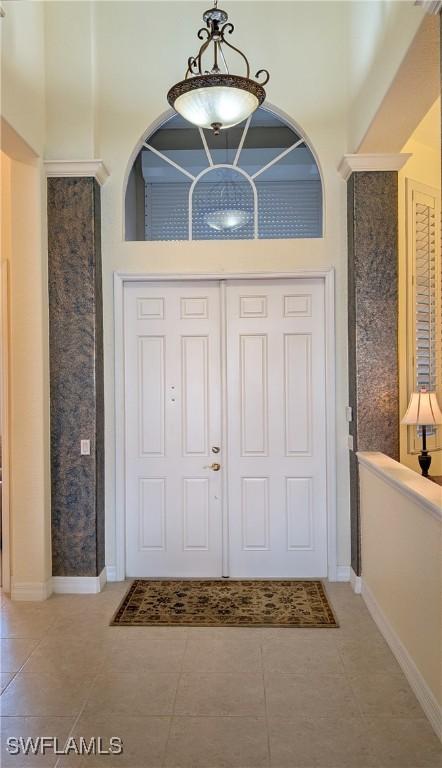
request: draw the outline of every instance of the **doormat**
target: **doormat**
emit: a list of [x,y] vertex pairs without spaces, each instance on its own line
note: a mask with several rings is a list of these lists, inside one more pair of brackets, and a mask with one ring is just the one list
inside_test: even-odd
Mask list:
[[111,622],[111,626],[236,626],[320,628],[331,628],[339,626],[328,601],[322,582],[315,580],[147,580],[136,579],[131,585]]

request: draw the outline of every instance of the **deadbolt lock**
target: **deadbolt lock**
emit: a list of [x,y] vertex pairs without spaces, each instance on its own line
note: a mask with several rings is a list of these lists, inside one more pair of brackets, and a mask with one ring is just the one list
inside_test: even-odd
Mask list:
[[220,447],[216,446],[213,446],[212,449],[211,449],[214,454],[216,454],[220,453]]

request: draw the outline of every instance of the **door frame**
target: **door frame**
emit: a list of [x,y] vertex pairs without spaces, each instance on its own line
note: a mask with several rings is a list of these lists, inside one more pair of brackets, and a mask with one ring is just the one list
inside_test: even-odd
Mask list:
[[[114,307],[115,419],[115,566],[112,570],[113,580],[120,581],[125,579],[126,569],[125,524],[126,520],[125,497],[125,420],[124,313],[124,287],[127,282],[164,282],[215,281],[220,282],[222,300],[226,281],[294,279],[322,279],[324,283],[324,297],[326,397],[326,469],[327,527],[327,572],[329,581],[337,581],[336,458],[336,379],[335,326],[335,273],[334,266],[316,269],[298,269],[287,272],[207,273],[147,273],[114,271]],[[226,567],[227,521],[227,472],[225,472],[223,486],[223,573]],[[225,358],[225,319],[223,305],[221,300],[221,334],[222,358]],[[223,402],[223,435],[226,428],[226,408]],[[223,399],[226,394],[223,386]]]

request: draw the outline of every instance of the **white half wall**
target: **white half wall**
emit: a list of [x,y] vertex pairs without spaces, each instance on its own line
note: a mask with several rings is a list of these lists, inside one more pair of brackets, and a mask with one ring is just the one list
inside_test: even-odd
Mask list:
[[440,732],[442,696],[442,632],[442,549],[441,545],[442,513],[442,488],[381,453],[359,453],[362,535],[362,594],[372,615],[390,646],[435,730]]

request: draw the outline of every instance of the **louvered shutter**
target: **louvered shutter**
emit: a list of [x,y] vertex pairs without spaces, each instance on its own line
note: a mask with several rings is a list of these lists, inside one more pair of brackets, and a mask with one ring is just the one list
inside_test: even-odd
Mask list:
[[[275,239],[308,238],[322,237],[322,189],[320,179],[314,180],[278,181],[261,181],[256,184],[258,196],[258,238]],[[191,184],[162,182],[153,184],[147,183],[145,187],[145,240],[188,240],[189,191]],[[204,199],[204,194],[194,193],[193,204],[193,239],[253,239],[253,199],[249,183],[238,184],[238,190],[243,192],[244,199],[251,214],[250,222],[241,229],[218,233],[207,226],[205,219],[210,209],[210,199]],[[204,193],[204,182],[200,188]]]
[[[413,363],[409,391],[417,391],[423,387],[438,393],[439,401],[442,402],[442,282],[440,232],[440,213],[439,192],[428,188],[409,180],[407,186],[409,223],[408,232],[408,244],[411,272],[412,337],[409,341],[412,347],[411,354]],[[434,449],[441,446],[440,430],[427,429],[427,434],[432,437],[429,447]],[[412,451],[420,450],[419,430],[411,430],[413,434]]]

